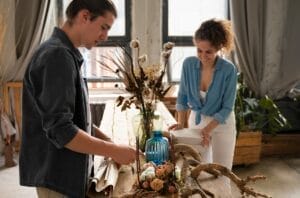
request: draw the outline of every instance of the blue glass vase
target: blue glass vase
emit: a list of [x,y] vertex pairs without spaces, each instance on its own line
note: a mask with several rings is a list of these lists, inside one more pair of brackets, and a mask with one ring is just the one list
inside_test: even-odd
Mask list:
[[162,136],[162,134],[161,130],[157,131],[153,131],[152,133],[152,137],[146,141],[146,145],[145,149],[146,159],[147,162],[151,161],[155,163],[156,165],[160,165],[161,164],[169,159],[169,146],[168,139]]

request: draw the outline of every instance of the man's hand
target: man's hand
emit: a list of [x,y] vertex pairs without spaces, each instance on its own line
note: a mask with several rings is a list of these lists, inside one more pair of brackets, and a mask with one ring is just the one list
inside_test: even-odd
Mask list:
[[132,163],[136,160],[136,150],[134,148],[124,145],[118,145],[116,144],[112,153],[111,157],[116,163],[120,164],[124,164],[126,165]]

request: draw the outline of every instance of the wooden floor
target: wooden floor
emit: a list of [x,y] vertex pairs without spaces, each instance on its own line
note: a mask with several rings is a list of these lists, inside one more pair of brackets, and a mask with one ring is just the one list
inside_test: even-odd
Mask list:
[[[250,185],[259,191],[267,194],[275,198],[300,198],[300,158],[273,158],[269,157],[267,158],[263,158],[260,163],[255,165],[245,166],[237,166],[233,169],[236,174],[243,178],[249,175],[253,175],[260,174],[267,176],[267,179],[264,181],[258,181],[257,183]],[[240,197],[237,189],[233,186],[233,197]]]
[[[258,191],[268,194],[274,198],[300,198],[300,158],[263,158],[259,164],[246,166],[235,166],[233,169],[234,172],[241,177],[245,177],[249,175],[262,174],[267,175],[267,180],[258,182],[251,185]],[[37,198],[34,188],[19,186],[19,177],[18,166],[11,168],[7,168],[3,167],[4,162],[3,155],[0,158],[0,193],[1,197],[6,198],[26,197],[31,198]],[[232,185],[233,198],[241,197],[238,191],[234,185]]]

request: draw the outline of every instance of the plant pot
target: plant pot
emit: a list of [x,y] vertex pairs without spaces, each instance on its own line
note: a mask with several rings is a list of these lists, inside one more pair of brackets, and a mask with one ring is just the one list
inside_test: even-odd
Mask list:
[[260,131],[249,131],[245,132],[240,132],[237,139],[235,149],[234,157],[233,161],[233,165],[243,165],[241,164],[247,165],[257,163],[260,161],[261,152],[262,144],[262,132]]

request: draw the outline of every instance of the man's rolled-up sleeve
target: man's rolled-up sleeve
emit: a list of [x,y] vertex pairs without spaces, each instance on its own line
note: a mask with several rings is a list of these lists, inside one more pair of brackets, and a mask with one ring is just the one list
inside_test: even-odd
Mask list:
[[63,148],[65,144],[72,140],[78,131],[78,127],[73,122],[73,118],[75,109],[76,89],[76,76],[77,76],[74,59],[71,54],[64,49],[54,49],[46,52],[38,61],[38,66],[36,70],[32,71],[32,83],[34,91],[34,96],[36,100],[36,105],[42,120],[42,126],[47,137],[57,148]]

